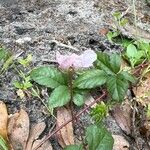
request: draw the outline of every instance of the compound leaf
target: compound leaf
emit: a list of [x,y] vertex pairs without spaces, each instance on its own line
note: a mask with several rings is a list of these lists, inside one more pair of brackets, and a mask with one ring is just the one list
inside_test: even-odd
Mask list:
[[128,82],[125,78],[124,80],[124,76],[120,74],[116,74],[118,75],[113,75],[108,77],[107,81],[106,85],[107,83],[107,88],[113,100],[120,101],[122,101],[123,100],[128,88]]

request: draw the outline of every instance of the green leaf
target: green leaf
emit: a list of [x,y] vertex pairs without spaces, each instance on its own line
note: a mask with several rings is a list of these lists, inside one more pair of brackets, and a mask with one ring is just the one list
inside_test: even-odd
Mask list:
[[53,67],[47,66],[44,66],[40,67],[36,69],[33,70],[30,75],[31,79],[32,79],[39,84],[42,85],[47,86],[45,87],[55,88],[61,85],[64,85],[65,84],[65,80],[62,73],[57,69]]
[[138,62],[143,56],[144,59],[145,55],[145,52],[141,50],[137,51],[137,52],[135,56],[135,58]]
[[0,48],[0,61],[6,57],[6,51],[2,48]]
[[110,63],[110,59],[108,54],[100,52],[98,52],[97,55],[97,59],[96,64],[97,68],[104,70],[107,74],[114,74],[112,70],[111,71]]
[[113,100],[120,101],[122,101],[123,100],[128,88],[128,82],[125,78],[124,80],[124,76],[121,74],[116,74],[118,75],[113,75],[108,77],[106,84],[107,84],[107,88]]
[[132,43],[132,40],[131,39],[123,38],[121,44],[124,48],[128,48],[126,47]]
[[27,67],[32,60],[32,55],[30,54],[26,57],[28,58],[23,59],[19,59],[18,62],[25,67]]
[[33,86],[31,82],[27,81],[29,82],[24,82],[23,85],[23,89],[26,90],[31,87]]
[[106,75],[104,71],[97,69],[93,69],[85,71],[85,73],[84,73],[77,78],[74,83],[74,87],[78,87],[80,89],[88,89],[103,85],[106,81]]
[[112,40],[113,36],[113,32],[109,31],[106,36],[107,36],[107,38],[110,42],[114,42]]
[[136,47],[132,44],[131,44],[129,45],[128,45],[126,53],[129,58],[134,58],[137,53],[137,51]]
[[128,23],[128,19],[127,18],[123,18],[122,20],[121,18],[120,25],[121,27],[122,25],[122,27],[126,25]]
[[146,114],[149,119],[150,117],[150,104],[148,104],[147,109],[147,110]]
[[107,37],[110,42],[113,42],[113,39],[117,37],[120,33],[119,31],[112,31],[114,32],[110,31],[107,33]]
[[58,86],[58,87],[54,89],[49,98],[48,103],[49,108],[53,108],[63,106],[69,102],[71,97],[70,95],[70,91],[69,91],[68,87],[63,85],[64,86],[60,85],[62,86]]
[[110,57],[110,64],[112,69],[114,73],[118,73],[120,71],[121,63],[121,57],[117,54],[112,54]]
[[84,104],[85,100],[85,95],[80,93],[74,93],[73,97],[73,101],[75,105],[80,106],[82,106]]
[[121,65],[121,57],[117,54],[112,54],[110,57],[108,54],[100,52],[98,52],[97,55],[98,56],[97,59],[98,57],[96,64],[97,68],[104,70],[107,74],[112,75],[113,75],[119,72]]
[[8,147],[6,142],[0,134],[0,150],[8,150]]
[[64,150],[83,150],[83,146],[81,145],[70,145],[66,147],[65,146]]
[[17,81],[16,81],[12,84],[16,87],[14,88],[22,89],[23,87],[22,83],[21,83]]
[[13,64],[14,56],[10,55],[12,56],[8,56],[3,65],[2,70],[1,68],[1,73],[5,72],[10,66],[11,65]]
[[121,19],[121,13],[118,11],[117,11],[113,13],[113,15],[117,21]]
[[136,78],[132,75],[130,74],[126,71],[123,71],[119,74],[121,74],[125,77],[123,78],[126,79],[126,80],[132,82],[130,83],[135,83],[136,82]]
[[86,134],[86,138],[88,143],[89,150],[112,150],[114,141],[112,135],[111,137],[111,133],[107,131],[107,129],[103,127],[99,127],[95,125],[91,125],[91,126],[87,128]]

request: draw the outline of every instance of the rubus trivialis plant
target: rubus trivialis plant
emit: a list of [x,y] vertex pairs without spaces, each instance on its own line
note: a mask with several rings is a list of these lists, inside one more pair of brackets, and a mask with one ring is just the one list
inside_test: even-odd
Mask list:
[[[33,80],[39,84],[48,88],[52,89],[51,95],[48,100],[48,108],[54,108],[63,106],[73,101],[75,105],[80,106],[84,104],[85,100],[85,96],[89,90],[97,87],[101,87],[102,85],[106,88],[109,93],[112,100],[118,102],[122,102],[129,86],[129,82],[134,82],[134,77],[127,72],[121,69],[121,57],[117,54],[113,54],[109,55],[105,53],[99,52],[96,53],[91,50],[86,50],[83,54],[79,55],[74,54],[70,55],[62,55],[57,53],[56,57],[59,67],[57,68],[53,66],[42,66],[35,69],[31,71],[30,76]],[[111,135],[106,128],[102,126],[92,125],[87,128],[85,142],[91,150],[99,149],[100,150],[102,145],[104,149],[111,150],[113,145],[113,139]],[[102,120],[106,116],[108,111],[108,107],[105,104],[100,107],[97,107],[93,112],[93,116],[97,122]],[[73,145],[66,147],[66,150],[77,149],[83,150],[83,145]],[[101,116],[101,119],[97,118],[97,116]],[[105,139],[109,139],[109,143],[107,140],[107,143]],[[79,70],[82,70],[82,72],[78,73]]]
[[79,106],[83,105],[85,100],[85,96],[87,92],[85,89],[80,89],[74,86],[74,79],[76,75],[76,70],[80,68],[87,68],[92,66],[94,61],[96,61],[97,57],[96,53],[91,50],[88,50],[83,53],[84,54],[78,55],[74,54],[67,56],[69,55],[62,55],[58,53],[57,52],[56,59],[59,65],[59,68],[58,68],[51,66],[45,66],[39,67],[33,70],[30,75],[33,80],[39,84],[47,87],[53,89],[48,101],[48,105],[51,109],[52,108],[63,106],[67,104],[71,100],[73,101],[75,105]]
[[[85,100],[85,96],[88,90],[105,85],[112,99],[118,102],[124,101],[123,100],[129,86],[129,82],[135,82],[134,77],[127,72],[121,69],[121,57],[117,54],[113,54],[109,55],[105,53],[99,52],[97,54],[90,50],[88,50],[79,56],[75,54],[69,56],[57,54],[57,61],[60,67],[58,68],[51,66],[42,66],[37,68],[32,71],[30,75],[33,80],[39,84],[47,87],[53,90],[48,100],[48,104],[50,108],[60,107],[65,105],[72,99],[75,105],[80,106],[84,104]],[[83,70],[82,73],[78,75],[76,72],[77,69],[83,69],[88,68],[87,70]],[[92,66],[93,61],[95,68],[88,69]]]

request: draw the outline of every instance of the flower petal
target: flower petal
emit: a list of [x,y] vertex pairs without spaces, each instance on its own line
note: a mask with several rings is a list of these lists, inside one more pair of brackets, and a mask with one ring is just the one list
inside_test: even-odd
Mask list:
[[75,68],[87,68],[93,66],[93,62],[97,59],[97,55],[94,51],[90,50],[86,50],[85,52],[84,50],[84,53],[80,55],[78,59],[76,60],[74,64]]
[[58,63],[61,69],[67,69],[72,66],[74,66],[74,63],[76,59],[78,59],[79,56],[73,53],[74,54],[68,55],[61,55],[58,51],[56,54],[56,60]]

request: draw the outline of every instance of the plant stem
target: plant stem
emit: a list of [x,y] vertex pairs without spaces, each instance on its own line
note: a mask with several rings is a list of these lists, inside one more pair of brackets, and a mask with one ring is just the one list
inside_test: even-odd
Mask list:
[[148,61],[147,63],[138,65],[135,69],[133,73],[135,76],[139,71],[140,73],[141,69],[143,69],[145,67],[149,66],[150,64]]
[[40,142],[33,150],[36,150],[50,138],[65,126],[72,121],[77,118],[80,117],[81,114],[85,112],[86,112],[87,108],[88,109],[97,102],[103,98],[107,95],[106,91],[103,91],[103,94],[90,104],[87,106],[75,116],[67,121],[55,130],[51,133],[49,134],[48,135],[45,139]]
[[73,67],[69,67],[68,72],[69,80],[68,84],[70,92],[70,106],[72,118],[74,116],[73,109],[74,111],[73,104],[73,82],[72,84],[74,71]]

